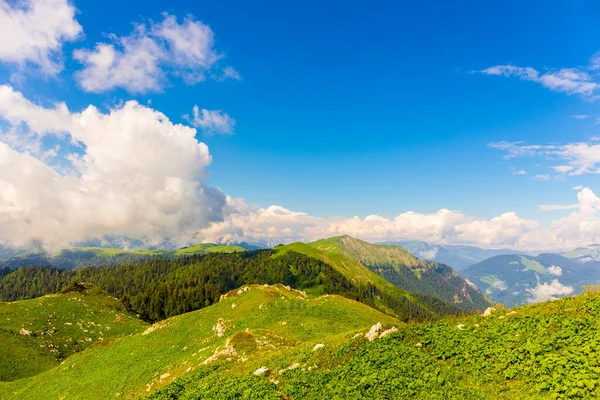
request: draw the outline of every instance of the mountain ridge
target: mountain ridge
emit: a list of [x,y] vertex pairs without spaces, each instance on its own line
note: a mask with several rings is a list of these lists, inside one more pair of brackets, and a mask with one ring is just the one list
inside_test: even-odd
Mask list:
[[446,302],[457,305],[469,311],[483,310],[491,304],[476,287],[465,280],[449,266],[419,259],[401,246],[385,244],[372,244],[346,235],[342,235],[309,243],[313,247],[328,252],[344,255],[358,262],[393,284],[410,292],[416,292],[437,297]]

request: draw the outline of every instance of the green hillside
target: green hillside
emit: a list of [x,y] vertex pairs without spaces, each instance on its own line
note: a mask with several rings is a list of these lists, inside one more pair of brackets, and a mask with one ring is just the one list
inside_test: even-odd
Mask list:
[[458,275],[451,267],[433,262],[420,260],[403,248],[395,245],[380,245],[372,244],[347,236],[340,236],[313,242],[308,245],[326,253],[338,256],[344,256],[361,264],[390,282],[406,291],[434,296],[446,302],[454,304],[468,311],[483,310],[491,304],[476,287]]
[[233,368],[229,373],[241,376],[253,376],[255,370],[267,362],[273,370],[283,369],[296,362],[305,362],[299,357],[320,343],[330,347],[343,340],[349,340],[356,331],[367,329],[380,321],[385,327],[400,326],[400,322],[365,305],[339,296],[328,296],[309,299],[304,293],[281,286],[251,285],[228,294],[218,303],[208,308],[165,320],[134,336],[118,339],[73,355],[57,367],[31,378],[0,384],[0,399],[56,399],[61,398],[78,399],[135,398],[149,394],[183,376],[208,372],[224,374],[226,369]]
[[391,283],[384,278],[350,257],[330,249],[321,250],[311,244],[307,244],[298,242],[283,246],[276,247],[274,257],[279,257],[291,253],[297,253],[306,255],[312,258],[320,260],[328,264],[356,285],[369,288],[377,292],[374,301],[374,305],[383,311],[394,314],[403,319],[417,316],[422,319],[432,319],[437,316],[449,314],[460,314],[461,310],[452,304],[446,303],[433,296],[417,292],[411,293]]
[[226,253],[241,252],[246,251],[244,248],[236,245],[220,245],[208,243],[209,244],[200,244],[193,246],[183,248],[175,251],[175,255],[197,254],[212,253],[219,252]]
[[96,290],[79,293],[75,291],[63,294],[50,295],[35,299],[9,303],[0,302],[0,381],[7,381],[37,374],[56,366],[67,357],[96,343],[103,343],[112,339],[143,331],[147,328],[147,324],[125,310],[124,306],[116,299]]
[[418,398],[423,399],[587,399],[600,397],[600,292],[596,292],[520,308],[491,310],[484,315],[449,317],[434,322],[405,324],[357,302],[334,295],[311,298],[303,293],[283,286],[249,285],[229,293],[213,306],[165,320],[139,333],[92,346],[69,357],[58,366],[35,376],[11,382],[0,382],[0,399],[95,399],[118,398],[185,399],[324,399]]

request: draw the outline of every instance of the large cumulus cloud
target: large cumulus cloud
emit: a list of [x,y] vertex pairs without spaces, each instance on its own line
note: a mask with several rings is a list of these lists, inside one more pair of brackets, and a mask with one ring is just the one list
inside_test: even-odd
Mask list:
[[222,210],[226,200],[222,191],[204,186],[206,167],[212,162],[207,145],[196,140],[196,129],[173,123],[162,113],[132,101],[103,113],[92,105],[77,113],[70,113],[62,103],[51,108],[43,108],[28,101],[19,93],[6,86],[0,88],[0,115],[13,127],[34,132],[39,140],[47,135],[68,140],[80,150],[64,155],[60,168],[46,164],[30,152],[16,150],[0,140],[0,241],[22,246],[32,240],[42,240],[47,246],[56,247],[86,238],[108,234],[144,237],[151,241],[167,237],[178,242],[186,242],[197,230],[222,219]]

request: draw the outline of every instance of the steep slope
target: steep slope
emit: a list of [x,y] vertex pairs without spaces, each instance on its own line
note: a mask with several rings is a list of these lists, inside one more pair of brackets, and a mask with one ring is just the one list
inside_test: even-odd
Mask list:
[[243,247],[232,245],[221,245],[206,243],[175,250],[160,249],[150,250],[126,250],[118,248],[94,247],[76,247],[62,250],[55,254],[51,254],[39,251],[35,252],[13,252],[5,251],[5,257],[0,256],[0,268],[7,267],[13,269],[25,266],[47,266],[65,269],[74,269],[91,266],[113,266],[138,262],[155,257],[173,258],[195,254],[203,254],[220,252],[229,253],[246,251]]
[[457,271],[461,271],[471,265],[497,255],[502,255],[525,254],[521,252],[508,249],[485,249],[474,246],[458,245],[436,245],[421,241],[401,241],[399,242],[389,242],[384,244],[398,245],[403,247],[416,256],[420,258],[451,266]]
[[[379,322],[386,326],[400,326],[400,322],[365,305],[339,296],[327,296],[311,299],[301,292],[281,286],[250,285],[223,296],[220,302],[208,308],[169,319],[154,325],[142,333],[116,340],[101,346],[93,346],[82,352],[71,356],[58,367],[31,378],[0,384],[0,399],[55,399],[59,398],[78,399],[138,398],[166,385],[179,377],[198,373],[202,374],[218,372],[219,377],[230,372],[224,372],[234,367],[236,375],[250,376],[266,362],[275,371],[288,367],[295,368],[294,363],[307,363],[299,356],[319,344],[329,347],[352,337],[356,331],[365,330]],[[255,393],[253,398],[261,398]],[[272,362],[279,357],[279,362]]]
[[188,398],[243,398],[294,399],[377,399],[381,398],[408,399],[591,399],[600,397],[600,355],[596,349],[600,344],[600,294],[596,292],[571,298],[510,310],[505,309],[491,310],[485,315],[451,318],[425,324],[411,324],[399,326],[399,332],[368,342],[362,335],[340,343],[338,347],[326,346],[317,353],[307,350],[302,357],[311,368],[299,368],[280,374],[276,373],[280,359],[275,358],[263,365],[275,372],[260,376],[238,374],[234,365],[228,365],[232,372],[225,379],[219,371],[194,374],[177,381],[149,397],[155,399]]
[[96,399],[115,398],[184,399],[373,399],[377,398],[460,399],[591,399],[600,397],[600,293],[596,292],[510,310],[501,308],[478,315],[451,317],[430,323],[403,324],[359,303],[335,295],[310,299],[300,292],[280,286],[249,285],[228,294],[216,305],[161,322],[140,333],[93,346],[68,358],[59,366],[33,377],[0,384],[0,399]]
[[337,252],[327,250],[323,251],[312,245],[298,242],[274,248],[274,257],[280,257],[292,253],[299,253],[324,262],[332,267],[358,287],[360,292],[373,294],[373,306],[385,312],[394,314],[404,320],[411,318],[430,319],[436,316],[451,314],[456,315],[461,313],[461,309],[452,304],[444,302],[436,297],[421,293],[411,293],[393,284],[352,258]]
[[493,257],[476,264],[462,271],[463,276],[471,281],[476,285],[493,300],[511,306],[527,303],[547,300],[562,295],[580,293],[584,285],[596,285],[600,279],[600,262],[580,262],[574,259],[570,259],[557,254],[547,253],[535,257],[529,256],[507,255]]
[[365,266],[395,285],[405,290],[437,297],[446,302],[455,304],[468,311],[472,311],[484,309],[490,305],[489,301],[480,293],[478,289],[459,276],[451,267],[429,261],[424,261],[417,258],[400,246],[371,244],[348,236],[339,236],[310,243],[310,246],[327,253],[345,256]]
[[126,311],[124,306],[116,299],[96,290],[80,292],[72,292],[47,296],[36,299],[9,303],[0,302],[0,381],[7,381],[37,374],[58,365],[63,360],[72,354],[83,350],[92,344],[140,332],[146,329],[148,324]]

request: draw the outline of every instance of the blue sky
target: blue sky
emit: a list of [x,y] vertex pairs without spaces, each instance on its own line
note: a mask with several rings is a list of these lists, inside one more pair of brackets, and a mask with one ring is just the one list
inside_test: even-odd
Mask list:
[[[541,74],[567,68],[587,69],[600,46],[600,4],[592,1],[519,2],[515,1],[404,2],[392,1],[351,2],[347,1],[229,1],[109,2],[75,1],[76,19],[84,31],[76,40],[66,40],[60,50],[64,68],[55,76],[44,76],[10,62],[0,63],[0,83],[8,84],[32,102],[46,106],[63,100],[74,113],[92,104],[104,111],[131,99],[165,113],[173,122],[186,123],[193,106],[226,112],[235,122],[234,135],[210,134],[199,129],[197,139],[207,144],[212,156],[207,185],[221,188],[224,193],[263,208],[274,204],[318,217],[379,215],[390,219],[408,210],[426,214],[442,209],[456,210],[478,219],[489,220],[507,211],[546,225],[572,211],[538,212],[538,205],[577,203],[575,185],[596,189],[599,175],[592,173],[561,176],[549,167],[561,164],[555,155],[539,154],[505,159],[506,151],[488,146],[492,142],[522,142],[516,146],[589,143],[600,133],[598,102],[589,95],[550,88],[537,81],[477,72],[500,64],[535,68]],[[132,33],[132,23],[143,24],[161,20],[164,11],[181,21],[190,14],[214,31],[215,47],[223,56],[218,65],[235,67],[242,79],[208,80],[191,85],[174,75],[158,90],[139,94],[119,87],[93,94],[83,89],[75,76],[83,65],[72,56],[74,49],[92,49],[99,42],[110,42],[109,33],[121,38]],[[551,175],[547,181],[533,178],[537,176]]]

